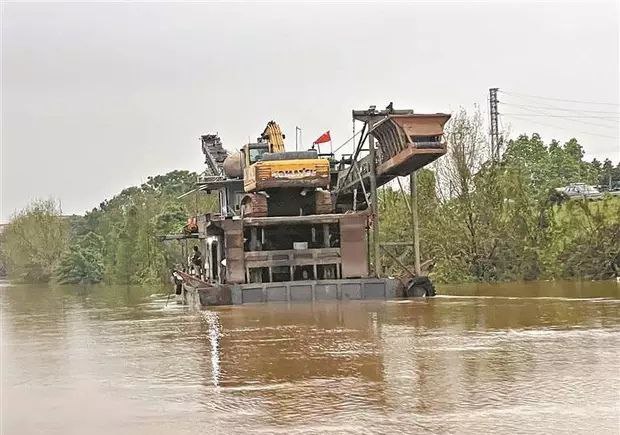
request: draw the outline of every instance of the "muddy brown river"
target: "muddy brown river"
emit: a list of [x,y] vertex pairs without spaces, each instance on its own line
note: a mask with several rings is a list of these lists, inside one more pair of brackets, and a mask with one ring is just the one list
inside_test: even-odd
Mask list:
[[1,434],[93,434],[368,433],[555,433],[620,434],[620,283],[537,283],[467,286],[438,286],[441,296],[428,300],[380,301],[246,305],[192,312],[150,289],[121,287],[53,287],[15,286],[0,282],[1,323]]

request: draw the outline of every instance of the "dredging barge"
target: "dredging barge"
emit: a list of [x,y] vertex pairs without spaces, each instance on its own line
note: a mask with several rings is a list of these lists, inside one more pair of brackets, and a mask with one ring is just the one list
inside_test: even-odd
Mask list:
[[284,136],[275,122],[270,122],[255,143],[246,144],[241,151],[229,155],[218,136],[210,134],[200,137],[207,169],[198,181],[195,192],[218,193],[220,212],[199,215],[189,221],[184,235],[163,237],[167,239],[191,238],[203,255],[199,265],[190,265],[189,270],[176,270],[175,275],[182,284],[182,302],[194,306],[223,305],[268,302],[393,298],[408,296],[434,296],[433,286],[417,264],[415,272],[392,256],[409,276],[408,280],[382,276],[378,232],[377,188],[400,176],[408,176],[446,153],[443,127],[451,116],[443,113],[418,114],[410,110],[394,110],[391,104],[383,111],[372,106],[367,110],[353,111],[353,120],[364,122],[354,154],[343,154],[338,160],[331,152],[323,154],[316,149],[288,152],[284,150]]

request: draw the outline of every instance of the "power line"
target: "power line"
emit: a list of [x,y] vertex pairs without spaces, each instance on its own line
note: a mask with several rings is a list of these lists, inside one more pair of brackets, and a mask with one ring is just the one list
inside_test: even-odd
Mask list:
[[576,109],[562,108],[555,106],[547,106],[525,105],[519,104],[501,101],[499,103],[509,106],[513,106],[521,108],[528,108],[546,109],[566,112],[583,113],[596,113],[613,115],[620,116],[620,111],[602,111],[596,110]]
[[[531,114],[522,114],[518,113],[515,115],[532,116],[540,116],[560,118],[568,118],[573,119],[584,118],[588,118],[606,120],[610,120],[620,122],[620,119],[617,119],[612,117],[590,116],[575,116],[568,115],[546,114],[539,113]],[[509,113],[502,113],[505,115],[512,115]]]
[[513,92],[499,91],[500,92],[508,95],[512,95],[526,97],[530,98],[548,100],[566,102],[578,103],[582,104],[605,105],[616,106],[620,106],[620,104],[616,103],[602,102],[588,101],[578,100],[564,99],[549,97],[538,96],[518,93]]
[[[581,124],[610,129],[617,130],[618,128],[617,126],[613,126],[605,124],[601,124],[593,122],[587,121],[573,117],[568,117],[566,118],[559,118],[560,120],[564,120],[570,122],[576,122]],[[554,117],[553,115],[543,114],[535,114],[519,113],[509,114],[514,115],[525,117],[539,116],[546,117]],[[607,122],[613,122],[612,120]]]
[[556,128],[560,130],[568,131],[572,133],[577,133],[589,135],[602,137],[614,139],[617,139],[617,136],[612,136],[595,133],[589,132],[569,130],[564,127],[552,124],[545,123],[538,121],[536,121],[516,115],[510,115],[511,117],[520,119],[524,121],[549,127]]
[[342,148],[351,141],[358,135],[362,132],[360,131],[353,133],[353,136],[348,139],[334,150],[333,151],[334,154]]
[[[583,120],[581,115],[580,117],[575,116],[563,115],[567,118],[565,119],[569,119],[573,122],[577,122],[582,124],[595,126],[604,128],[608,128],[617,129],[617,127],[606,124],[595,123]],[[532,109],[524,109],[530,112],[540,114],[539,116],[558,117],[558,115],[548,113],[548,110]],[[521,113],[516,113],[515,115],[529,116],[531,115]],[[611,122],[615,121],[608,119],[604,121]]]

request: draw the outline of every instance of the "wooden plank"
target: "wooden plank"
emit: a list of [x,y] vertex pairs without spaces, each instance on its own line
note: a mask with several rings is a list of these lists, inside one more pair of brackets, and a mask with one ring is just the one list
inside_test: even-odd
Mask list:
[[245,260],[249,270],[251,268],[270,267],[297,266],[304,266],[316,264],[318,265],[337,264],[341,264],[341,259],[338,257],[330,257],[332,258],[314,259],[303,259],[281,260]]
[[320,215],[294,216],[261,217],[249,217],[243,219],[243,226],[274,226],[286,224],[311,224],[316,225],[333,223],[337,223],[345,215],[341,214],[324,214]]
[[256,251],[246,251],[244,254],[246,259],[259,259],[267,257],[280,256],[287,256],[291,255],[295,256],[295,254],[302,255],[315,255],[319,257],[327,255],[340,255],[340,248],[315,248],[317,249],[296,250],[292,249],[286,250],[278,250]]

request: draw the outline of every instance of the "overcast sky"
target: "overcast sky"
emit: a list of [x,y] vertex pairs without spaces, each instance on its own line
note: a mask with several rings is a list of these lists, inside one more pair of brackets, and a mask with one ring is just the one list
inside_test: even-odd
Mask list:
[[[306,145],[326,130],[331,130],[335,146],[351,136],[351,110],[394,102],[395,108],[413,108],[419,112],[448,112],[478,104],[486,114],[488,87],[500,87],[501,112],[527,116],[504,115],[501,123],[514,134],[538,131],[546,140],[578,137],[589,157],[620,159],[618,140],[619,66],[618,1],[596,2],[495,2],[367,4],[161,4],[157,3],[73,4],[2,4],[2,222],[34,198],[58,197],[65,213],[83,213],[128,186],[146,181],[146,177],[176,169],[203,170],[198,135],[218,131],[228,149],[236,149],[260,133],[268,120],[278,120],[294,148],[295,126],[301,126]],[[527,97],[523,95],[608,104],[589,104]],[[589,114],[579,121],[562,115]],[[549,108],[558,109],[561,116],[549,117]]]

